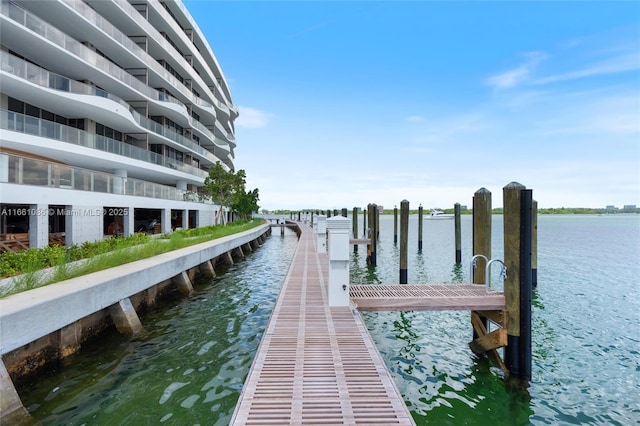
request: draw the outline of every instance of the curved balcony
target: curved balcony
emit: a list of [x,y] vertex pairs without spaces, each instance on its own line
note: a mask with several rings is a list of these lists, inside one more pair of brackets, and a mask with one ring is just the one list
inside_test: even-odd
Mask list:
[[[175,2],[179,7],[193,30],[199,38],[208,53],[212,59],[212,63],[208,62],[203,56],[201,51],[197,47],[194,41],[188,39],[184,31],[167,12],[163,7],[159,7],[155,2],[148,2],[149,7],[153,7],[154,9],[183,41],[187,45],[193,45],[196,50],[191,50],[194,56],[198,57],[201,64],[203,64],[205,69],[210,70],[214,69],[218,71],[220,78],[224,79],[221,69],[214,54],[213,53],[204,36],[186,8],[180,1]],[[215,74],[210,76],[217,91],[222,97],[224,101],[219,101],[212,93],[212,98],[218,106],[224,105],[226,109],[231,102],[226,99],[231,97],[225,81],[224,89],[219,82]],[[125,0],[116,0],[120,2]]]
[[[0,52],[0,70],[23,79],[40,86],[60,91],[77,94],[98,96],[109,99],[120,104],[129,111],[134,121],[145,129],[164,137],[187,148],[191,151],[198,154],[204,159],[209,160],[213,164],[220,159],[204,148],[193,141],[141,115],[122,99],[97,88],[50,72],[44,69],[5,52]],[[219,149],[229,151],[229,147],[214,136],[212,132],[205,128],[205,134]]]
[[1,7],[2,16],[11,20],[79,58],[92,66],[140,93],[149,99],[155,101],[172,103],[178,105],[184,109],[183,115],[187,116],[186,107],[180,100],[150,87],[112,62],[82,44],[41,19],[11,2],[2,2]]
[[[202,109],[199,113],[212,115],[216,118],[218,110],[229,116],[229,112],[225,104],[218,101],[202,78],[174,47],[171,43],[167,41],[153,25],[144,19],[138,19],[134,21],[147,36],[151,42],[156,43],[166,52],[170,52],[173,59],[179,62],[184,71],[188,73],[190,78],[198,82],[199,90],[207,92],[213,100],[213,104],[197,96],[187,87],[173,76],[152,57],[109,22],[105,20],[90,7],[83,3],[70,0],[64,0],[72,8],[84,18],[91,22],[128,50],[140,58],[145,58],[144,63],[156,73],[170,83],[173,88],[177,89],[184,98]],[[98,8],[103,7],[110,7],[114,4],[127,16],[135,17],[140,13],[125,0],[115,0],[107,6],[100,1],[92,4]],[[189,51],[195,56],[199,56],[199,51]],[[214,105],[218,107],[217,111]],[[166,13],[163,8],[162,12]]]
[[[216,110],[212,104],[200,99],[186,86],[168,71],[143,49],[122,32],[85,3],[71,0],[63,0],[66,5],[76,12],[78,16],[104,32],[108,36],[136,58],[142,62],[144,67],[148,68],[168,83],[169,87],[176,90],[188,101],[206,108],[205,112],[216,118]],[[144,27],[149,33],[154,42],[159,42],[167,52],[175,52],[173,58],[181,62],[185,71],[193,70],[177,51],[147,21],[141,20],[138,24]],[[127,2],[122,0],[117,3],[125,12],[134,16],[139,13]],[[189,76],[194,79],[202,79],[194,72],[190,72]],[[201,81],[202,87],[208,87]]]
[[208,176],[207,172],[192,166],[135,146],[99,135],[91,134],[85,131],[72,127],[26,115],[0,109],[0,129],[43,137],[115,154],[176,170],[204,179]]
[[2,162],[7,165],[8,173],[0,177],[0,183],[7,183],[23,185],[31,185],[55,188],[145,197],[175,201],[186,201],[213,204],[210,200],[198,197],[187,191],[180,190],[175,187],[128,177],[119,176],[112,174],[55,163],[42,160],[3,153],[0,153],[0,158],[7,158]]

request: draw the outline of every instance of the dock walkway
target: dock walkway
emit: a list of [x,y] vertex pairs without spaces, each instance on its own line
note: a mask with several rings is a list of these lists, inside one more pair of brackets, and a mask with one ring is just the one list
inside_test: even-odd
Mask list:
[[232,418],[231,425],[272,424],[384,424],[413,425],[413,420],[360,316],[348,307],[329,307],[327,297],[328,255],[316,252],[315,235],[311,228],[301,224],[300,240],[287,276]]

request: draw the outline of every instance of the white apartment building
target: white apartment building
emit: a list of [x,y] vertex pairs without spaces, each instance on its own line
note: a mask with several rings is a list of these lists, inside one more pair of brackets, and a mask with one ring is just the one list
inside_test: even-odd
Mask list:
[[232,101],[227,83],[211,47],[181,0],[1,0],[0,31],[0,232],[4,240],[28,235],[28,246],[45,247],[53,236],[62,237],[67,245],[102,239],[109,234],[127,235],[140,230],[167,232],[176,227],[197,227],[218,223],[215,206],[199,195],[209,168],[218,161],[232,171],[235,145],[234,124],[239,112]]

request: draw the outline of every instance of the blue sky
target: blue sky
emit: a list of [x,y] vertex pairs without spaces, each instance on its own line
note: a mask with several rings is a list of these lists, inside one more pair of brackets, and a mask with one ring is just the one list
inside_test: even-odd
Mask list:
[[247,171],[247,189],[259,188],[261,208],[348,208],[374,203],[391,208],[405,198],[414,206],[449,208],[456,202],[469,206],[474,192],[483,186],[492,192],[494,208],[502,205],[502,187],[514,180],[532,189],[540,207],[603,207],[607,205],[640,204],[640,2],[588,1],[555,2],[415,1],[408,2],[350,1],[226,1],[184,0],[214,50],[242,115],[236,122],[236,167]]

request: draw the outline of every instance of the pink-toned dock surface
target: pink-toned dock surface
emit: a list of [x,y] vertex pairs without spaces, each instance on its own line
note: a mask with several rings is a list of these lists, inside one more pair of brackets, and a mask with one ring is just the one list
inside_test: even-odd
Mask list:
[[329,308],[327,298],[328,260],[327,254],[318,254],[315,249],[315,235],[310,228],[300,224],[302,230],[298,246],[287,276],[230,423],[235,425],[292,424],[320,424],[407,425],[414,424],[410,414],[366,328],[359,315],[348,307]]

